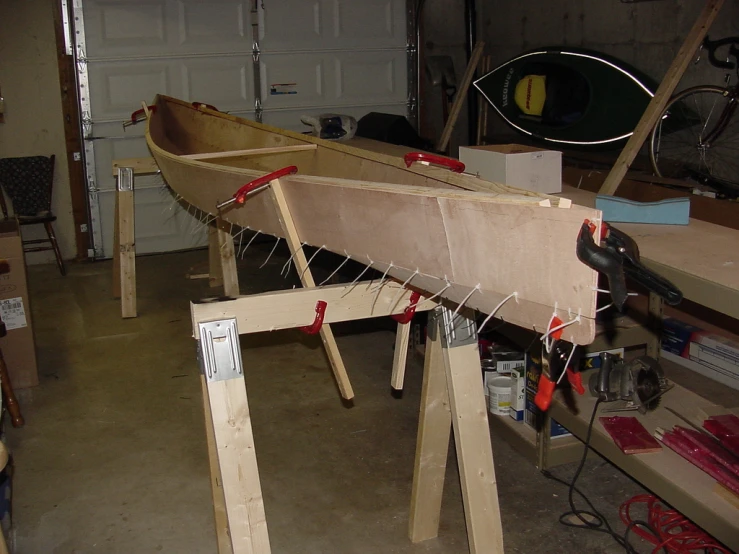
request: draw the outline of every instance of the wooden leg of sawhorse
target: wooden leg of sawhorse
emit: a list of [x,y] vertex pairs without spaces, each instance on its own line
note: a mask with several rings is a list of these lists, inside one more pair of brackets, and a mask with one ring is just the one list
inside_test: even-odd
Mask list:
[[[264,505],[259,476],[239,343],[236,319],[199,323],[196,331],[199,337],[204,371],[204,397],[210,409],[210,419],[206,418],[206,425],[212,425],[213,436],[220,474],[228,529],[233,554],[270,554],[270,547]],[[218,472],[213,472],[212,477],[216,486],[213,491],[220,545],[224,525],[218,506],[220,492],[217,487]]]
[[[456,318],[446,307],[433,310],[429,326],[430,338],[427,342],[427,356],[422,401],[411,508],[411,540],[422,540],[437,535],[446,454],[448,450],[448,424],[444,422],[443,403],[439,356],[443,362],[456,447],[469,544],[471,553],[503,554],[503,536],[489,428],[483,390],[475,321],[460,314]],[[438,418],[439,428],[432,427],[430,417]]]
[[409,535],[412,542],[418,542],[437,537],[439,522],[451,427],[451,416],[447,384],[440,336],[436,325],[432,325],[430,319],[426,344],[420,413],[412,490],[409,529]]
[[201,375],[201,384],[203,395],[203,404],[205,419],[205,426],[209,460],[213,501],[215,526],[217,536],[218,554],[233,554],[227,516],[223,486],[215,440],[212,415],[207,385],[205,377]]
[[220,273],[222,280],[225,295],[231,297],[236,297],[240,294],[235,253],[234,241],[231,232],[231,225],[218,218],[215,222],[218,248],[218,262],[220,265]]
[[137,317],[135,241],[133,169],[125,167],[119,167],[117,173],[117,183],[115,203],[114,233],[113,272],[113,297],[121,299],[121,313],[123,318],[130,318]]
[[118,300],[121,296],[121,278],[120,257],[118,254],[120,251],[120,225],[119,221],[120,215],[120,210],[118,192],[116,189],[115,193],[114,216],[114,231],[113,235],[114,241],[112,260],[113,264],[112,279],[112,297]]
[[[291,253],[293,262],[300,276],[303,287],[307,288],[316,286],[311,272],[308,267],[308,262],[293,219],[280,180],[273,180],[271,186],[276,210]],[[320,334],[331,367],[338,387],[343,398],[349,400],[355,396],[333,333],[329,325],[325,324],[321,327]]]
[[391,387],[399,391],[403,389],[404,385],[404,380],[406,368],[411,328],[411,322],[403,324],[398,323],[396,334],[396,338],[391,379]]
[[220,254],[219,237],[219,231],[217,225],[210,225],[208,228],[209,250],[208,248],[209,258],[209,286],[213,288],[222,286],[224,282],[223,277],[223,273]]

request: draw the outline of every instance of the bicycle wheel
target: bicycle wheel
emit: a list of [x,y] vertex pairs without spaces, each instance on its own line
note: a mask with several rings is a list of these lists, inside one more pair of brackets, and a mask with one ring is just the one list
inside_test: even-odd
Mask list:
[[657,176],[691,180],[719,188],[739,189],[739,117],[735,117],[737,106],[737,98],[731,90],[716,86],[700,86],[687,89],[671,99],[652,132],[650,142],[650,157],[653,168]]

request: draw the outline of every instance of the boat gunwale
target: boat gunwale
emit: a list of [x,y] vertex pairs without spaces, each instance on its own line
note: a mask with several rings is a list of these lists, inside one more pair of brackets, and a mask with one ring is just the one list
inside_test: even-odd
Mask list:
[[[301,142],[352,156],[374,163],[391,166],[397,169],[445,184],[459,191],[488,193],[513,199],[531,198],[535,201],[521,201],[526,204],[548,200],[554,207],[559,205],[561,197],[522,189],[501,183],[491,182],[472,175],[462,175],[443,169],[418,164],[407,168],[401,157],[381,152],[377,152],[348,144],[330,141],[252,121],[217,110],[211,109],[204,105],[194,106],[190,103],[170,96],[159,94],[155,99],[155,106],[159,101],[175,104],[193,111],[227,120],[235,124],[244,125],[259,131],[267,132]],[[150,129],[152,118],[158,117],[155,110],[146,121],[145,137],[150,149],[154,147],[163,154],[182,163],[196,167],[207,167],[230,173],[237,173],[253,177],[263,175],[264,171],[229,166],[216,163],[217,157],[207,161],[193,160],[171,152],[158,145],[151,136]],[[359,180],[360,182],[379,183],[379,181]],[[332,179],[329,177],[315,176],[320,179]],[[408,187],[417,185],[398,185],[396,186]]]

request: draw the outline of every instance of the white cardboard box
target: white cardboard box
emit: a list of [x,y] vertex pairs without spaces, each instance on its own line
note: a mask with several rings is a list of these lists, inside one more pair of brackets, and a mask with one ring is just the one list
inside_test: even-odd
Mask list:
[[562,191],[562,171],[561,152],[514,144],[505,145],[491,145],[464,147],[459,147],[459,159],[466,165],[466,172],[479,174],[482,179],[505,184],[540,193],[558,193]]

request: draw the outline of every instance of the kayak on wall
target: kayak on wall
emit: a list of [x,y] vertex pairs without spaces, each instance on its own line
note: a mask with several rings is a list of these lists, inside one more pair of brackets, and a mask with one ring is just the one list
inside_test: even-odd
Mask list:
[[517,56],[475,81],[474,85],[512,128],[534,139],[557,145],[561,148],[616,148],[623,145],[631,134],[653,96],[657,85],[652,79],[624,62],[602,53],[569,47],[551,47],[538,49]]

